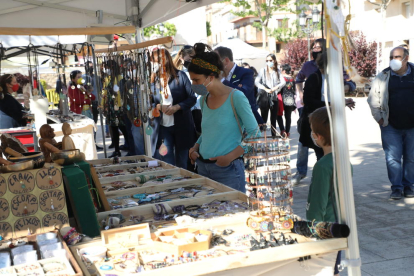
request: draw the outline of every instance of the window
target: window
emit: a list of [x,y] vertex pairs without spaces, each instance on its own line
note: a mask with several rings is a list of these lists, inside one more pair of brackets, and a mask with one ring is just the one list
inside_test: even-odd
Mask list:
[[276,45],[276,53],[280,53],[280,52],[282,48],[282,44],[278,43]]
[[410,18],[411,14],[411,7],[410,2],[406,2],[402,4],[402,15],[406,18]]

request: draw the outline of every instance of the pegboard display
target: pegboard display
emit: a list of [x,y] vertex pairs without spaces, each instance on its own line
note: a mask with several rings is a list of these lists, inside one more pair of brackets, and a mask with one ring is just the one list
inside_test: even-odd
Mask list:
[[67,226],[69,222],[66,203],[64,187],[62,176],[61,167],[55,165],[45,168],[9,173],[0,175],[0,234],[3,239],[16,238],[29,235],[28,233],[34,234],[51,231],[55,226],[59,228],[63,226]]

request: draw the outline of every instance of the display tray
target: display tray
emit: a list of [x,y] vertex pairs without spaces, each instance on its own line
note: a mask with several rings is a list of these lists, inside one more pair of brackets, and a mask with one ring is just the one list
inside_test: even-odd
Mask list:
[[111,173],[115,174],[116,173],[120,175],[124,175],[133,174],[130,172],[136,173],[140,173],[144,172],[161,170],[172,169],[177,168],[165,162],[155,160],[151,161],[152,162],[156,162],[158,164],[154,167],[154,163],[143,162],[130,164],[115,165],[100,167],[94,167],[97,173],[99,178],[103,178],[106,175]]
[[[175,224],[175,220],[160,220],[158,221],[154,219],[154,213],[153,208],[155,204],[148,204],[140,206],[114,210],[98,213],[97,216],[99,222],[105,221],[109,215],[120,214],[125,218],[125,223],[120,223],[119,227],[123,227],[136,224],[129,218],[134,217],[141,217],[143,218],[142,222],[147,223],[151,223],[154,225],[171,225]],[[200,205],[212,203],[214,201],[230,201],[242,206],[233,213],[248,213],[243,204],[247,201],[246,195],[240,192],[234,190],[232,191],[198,197],[182,199],[167,202],[163,202],[172,208],[176,206],[183,205],[186,207],[192,205]],[[205,220],[213,220],[216,214],[212,214]],[[204,219],[206,216],[201,215],[200,218]],[[232,213],[229,210],[228,214]]]
[[[109,203],[112,207],[112,209],[117,209],[128,208],[127,200],[132,200],[141,206],[143,205],[156,203],[165,201],[169,202],[185,198],[185,197],[190,198],[232,191],[233,189],[207,178],[199,178],[197,179],[193,179],[154,186],[149,186],[109,192],[106,192],[106,197]],[[154,198],[149,201],[145,200],[155,194],[160,194],[160,199]],[[180,187],[184,189],[183,191],[179,191]],[[166,194],[162,194],[162,192],[170,192]],[[145,195],[145,199],[141,197]],[[194,188],[193,192],[190,191]],[[138,200],[142,199],[142,201]]]
[[[109,158],[92,160],[88,160],[87,162],[92,165],[96,167],[108,166],[117,165],[130,164],[141,163],[144,159],[146,163],[147,162],[155,159],[145,155],[139,155],[135,156],[131,156],[121,157],[119,158],[120,162],[119,164],[114,164],[114,158]],[[132,162],[132,161],[136,161],[137,162]]]
[[[253,266],[257,266],[289,260],[301,265],[297,260],[301,257],[310,256],[314,257],[318,254],[324,254],[330,252],[336,252],[347,248],[347,238],[315,241],[292,233],[284,233],[298,240],[299,244],[293,244],[285,246],[281,246],[253,251],[246,250],[232,250],[233,243],[228,247],[220,245],[209,250],[222,253],[220,257],[209,258],[187,263],[174,265],[138,273],[138,275],[200,275],[217,273],[217,275],[233,275],[233,270]],[[256,235],[253,231],[245,225],[244,220],[239,217],[227,217],[220,220],[216,220],[203,222],[198,222],[190,227],[202,230],[214,229],[215,232],[222,232],[223,230],[231,228],[235,231],[233,235]],[[94,264],[84,262],[77,252],[82,249],[94,246],[103,246],[103,240],[91,241],[93,242],[75,245],[70,248],[74,254],[85,275],[99,275],[116,274],[120,276],[126,275],[129,273],[122,273],[117,266],[115,270],[107,271],[100,270],[103,263],[98,262]],[[146,247],[125,248],[124,251],[118,251],[119,254],[124,254],[129,252],[140,253],[144,262],[147,258],[146,251],[157,250],[159,256],[169,255],[167,253],[161,252],[149,243]],[[168,231],[174,232],[183,226],[167,227]],[[229,236],[225,238],[231,242],[233,237]],[[307,275],[305,269],[302,275]],[[332,269],[334,264],[334,258],[332,264]],[[227,255],[225,252],[232,253]]]
[[[82,276],[83,273],[77,261],[69,248],[64,241],[58,230],[53,231],[49,231],[56,234],[58,241],[62,243],[62,247],[66,252],[66,256],[69,263],[71,267],[70,268],[71,273],[66,273],[70,275]],[[46,233],[39,233],[41,234],[28,235],[30,236],[18,238],[23,241],[24,241],[28,244],[32,244],[37,252],[38,262],[42,264],[52,259],[57,259],[55,258],[51,258],[41,259],[41,256],[38,245],[36,241],[38,236]],[[5,251],[11,252],[5,241],[0,247],[0,253]],[[13,272],[15,266],[11,266],[11,267]],[[18,276],[23,274],[17,273]],[[23,265],[19,265],[20,268]]]

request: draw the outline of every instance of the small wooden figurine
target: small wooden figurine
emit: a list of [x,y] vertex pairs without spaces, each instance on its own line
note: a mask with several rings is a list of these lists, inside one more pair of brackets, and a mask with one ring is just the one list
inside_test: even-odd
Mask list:
[[54,140],[55,135],[54,130],[50,125],[46,124],[43,124],[39,130],[41,138],[39,141],[40,148],[44,155],[46,163],[51,163],[52,161],[50,153],[51,153],[49,149],[43,145],[47,142],[59,149],[63,148],[62,147],[62,143],[57,143],[55,139]]
[[76,149],[76,148],[72,139],[70,136],[72,134],[72,130],[70,124],[69,124],[66,122],[64,122],[62,127],[62,131],[64,135],[63,139],[62,140],[62,150],[71,150]]

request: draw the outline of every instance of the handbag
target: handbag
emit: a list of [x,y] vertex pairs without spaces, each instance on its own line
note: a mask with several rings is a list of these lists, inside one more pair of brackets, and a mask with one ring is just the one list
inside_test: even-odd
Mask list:
[[295,92],[294,81],[291,80],[293,79],[286,79],[285,77],[286,84],[283,88],[282,93],[283,104],[286,106],[296,106],[295,99]]

